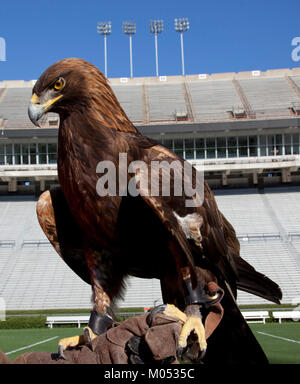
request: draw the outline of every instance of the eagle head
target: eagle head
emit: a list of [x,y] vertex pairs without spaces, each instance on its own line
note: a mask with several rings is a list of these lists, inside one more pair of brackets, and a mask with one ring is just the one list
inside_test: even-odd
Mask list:
[[77,58],[69,58],[60,61],[49,67],[40,77],[36,82],[28,109],[28,115],[33,124],[39,126],[39,121],[44,114],[51,111],[59,114],[61,120],[75,112],[80,113],[88,118],[92,121],[94,126],[99,126],[113,128],[119,131],[136,132],[136,129],[128,117],[118,101],[106,78],[98,68],[92,64],[84,60]]
[[91,92],[95,84],[95,80],[104,87],[108,86],[107,81],[103,74],[92,64],[84,60],[77,58],[69,58],[60,61],[50,66],[40,77],[37,81],[33,89],[31,98],[28,109],[28,114],[30,119],[35,125],[39,126],[39,121],[44,114],[50,111],[57,113],[61,116],[65,114],[69,114],[75,108],[80,108],[89,103],[92,97]]

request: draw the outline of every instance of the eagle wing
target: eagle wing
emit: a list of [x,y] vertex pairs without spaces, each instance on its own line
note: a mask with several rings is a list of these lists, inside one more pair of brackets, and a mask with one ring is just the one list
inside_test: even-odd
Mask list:
[[46,236],[56,251],[71,269],[82,279],[87,283],[90,284],[90,274],[85,259],[85,253],[83,236],[80,228],[74,219],[65,200],[63,193],[60,188],[55,188],[50,191],[46,191],[40,196],[36,207],[38,220],[41,227]]
[[[181,166],[170,175],[170,196],[153,196],[149,187],[145,191],[145,185],[153,187],[153,180],[162,184],[162,176],[166,169],[151,168],[151,181],[148,173],[148,184],[139,182],[141,196],[145,203],[149,205],[174,238],[180,254],[185,256],[185,260],[192,273],[192,279],[197,274],[193,271],[196,265],[209,270],[219,279],[228,283],[235,298],[236,290],[240,289],[262,297],[278,304],[282,296],[281,290],[277,284],[264,275],[258,272],[240,256],[240,245],[233,227],[219,210],[214,196],[207,184],[203,179],[202,204],[187,208],[185,202],[191,197],[185,195],[183,186],[183,193],[179,196],[174,196],[174,179],[177,173],[183,172],[185,161],[163,146],[150,140],[147,147],[147,139],[142,136],[142,145],[139,146],[139,135],[127,134],[131,147],[138,147],[143,150],[138,154],[148,165],[156,161],[164,161],[170,164],[174,161],[178,161]],[[197,171],[193,166],[191,175],[183,175],[182,179],[191,178],[187,182],[194,186]],[[153,174],[162,172],[154,178]],[[159,190],[156,185],[155,191]]]
[[[172,236],[176,245],[177,257],[180,263],[189,266],[193,279],[196,274],[194,270],[195,265],[205,266],[219,278],[227,280],[233,288],[236,277],[236,269],[224,236],[222,217],[218,209],[213,195],[205,181],[202,193],[202,203],[187,207],[186,202],[192,198],[185,193],[185,185],[195,186],[197,175],[196,169],[191,166],[191,174],[184,173],[185,161],[163,146],[149,140],[148,147],[145,137],[127,132],[126,138],[130,148],[134,148],[135,152],[133,158],[142,160],[149,166],[147,174],[138,173],[138,187],[140,195],[146,204],[150,206]],[[170,173],[170,194],[165,196],[162,192],[164,178],[170,169],[166,166],[153,167],[154,163],[172,164],[175,160],[177,163]],[[177,180],[182,183],[182,193],[175,193]],[[153,189],[160,192],[153,195]]]

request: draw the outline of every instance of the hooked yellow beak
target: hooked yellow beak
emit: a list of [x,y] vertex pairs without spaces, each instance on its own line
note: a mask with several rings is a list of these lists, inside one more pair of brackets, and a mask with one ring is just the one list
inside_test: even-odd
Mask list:
[[39,126],[38,122],[43,115],[47,112],[54,103],[60,99],[63,95],[60,95],[52,99],[47,100],[46,102],[42,103],[38,96],[35,94],[33,94],[28,108],[28,114],[30,119],[34,125]]

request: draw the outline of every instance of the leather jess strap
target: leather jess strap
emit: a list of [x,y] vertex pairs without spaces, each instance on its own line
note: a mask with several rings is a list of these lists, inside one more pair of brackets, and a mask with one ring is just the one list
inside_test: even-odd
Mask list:
[[208,309],[209,311],[206,317],[204,326],[205,328],[205,336],[207,340],[211,334],[212,334],[219,324],[222,319],[224,311],[224,310],[220,302],[223,297],[224,293],[223,289],[222,289],[214,282],[210,282],[206,285],[210,296],[213,296],[217,291],[220,295],[218,297],[218,301],[214,301],[209,307]]

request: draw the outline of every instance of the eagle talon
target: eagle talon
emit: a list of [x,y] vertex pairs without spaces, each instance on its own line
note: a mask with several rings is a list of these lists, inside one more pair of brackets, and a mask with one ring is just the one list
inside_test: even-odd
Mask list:
[[63,360],[67,360],[67,359],[64,354],[64,351],[69,348],[75,348],[82,345],[87,345],[92,351],[92,341],[96,336],[93,332],[89,327],[85,327],[83,331],[83,335],[78,335],[71,337],[60,339],[58,345],[58,353],[59,357],[65,359]]
[[[151,320],[155,313],[161,312],[166,315],[175,318],[183,323],[183,326],[180,334],[178,340],[177,354],[180,359],[186,351],[187,343],[188,338],[193,331],[196,335],[198,344],[199,345],[200,353],[199,359],[203,358],[205,354],[207,348],[207,344],[205,334],[205,330],[203,325],[201,316],[198,305],[194,305],[187,307],[187,314],[178,309],[175,305],[169,304],[156,307],[149,315]],[[147,319],[148,326],[149,325],[148,318]]]
[[161,304],[152,309],[148,315],[146,319],[146,322],[149,327],[151,326],[153,317],[158,313],[165,313],[166,310],[169,305],[170,304]]
[[206,355],[206,351],[207,349],[206,348],[204,349],[200,352],[200,356],[198,358],[199,361],[203,361],[202,360],[205,356]]
[[176,353],[178,359],[181,360],[183,359],[183,356],[186,350],[186,348],[179,345],[178,345]]
[[86,345],[92,352],[93,350],[92,341],[98,336],[96,335],[95,335],[91,329],[87,326],[88,327],[85,327],[83,331],[83,335],[85,343],[85,347]]
[[196,334],[198,343],[199,345],[200,351],[206,351],[207,345],[206,339],[205,336],[205,330],[200,316],[191,315],[189,316],[188,316],[186,321],[183,326],[179,337],[179,346],[184,347],[188,346],[187,345],[187,340],[192,331]]
[[86,339],[85,346],[86,346],[92,351],[93,351],[92,344],[91,336],[90,335],[89,330],[85,328],[84,331],[84,335],[85,341]]
[[64,353],[63,345],[61,344],[59,344],[58,347],[58,356],[59,360],[60,358],[64,360],[68,360],[67,359]]

